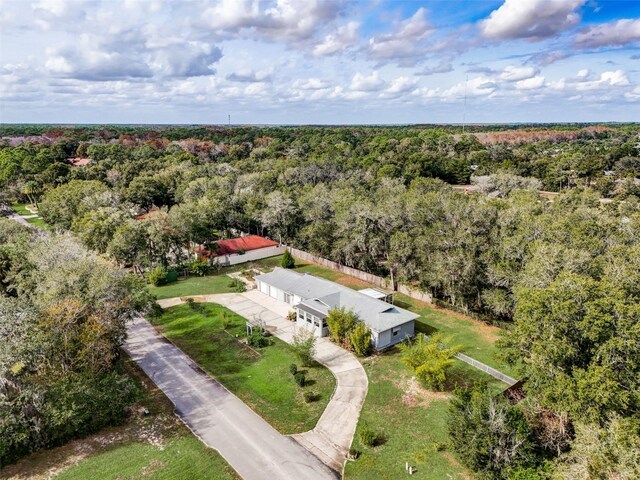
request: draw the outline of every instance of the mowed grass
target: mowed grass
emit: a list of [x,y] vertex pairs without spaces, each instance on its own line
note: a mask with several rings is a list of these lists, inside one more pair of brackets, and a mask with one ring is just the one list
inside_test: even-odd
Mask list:
[[[216,451],[207,447],[189,431],[173,413],[173,405],[166,397],[128,357],[123,362],[123,371],[138,380],[143,394],[128,422],[123,425],[109,428],[83,439],[74,440],[60,447],[35,453],[0,471],[0,478],[44,480],[53,477],[63,480],[84,480],[89,479],[112,480],[147,478],[173,480],[239,480],[239,476]],[[145,416],[139,411],[143,408],[149,409],[149,415]]]
[[201,277],[195,276],[181,277],[175,282],[158,287],[149,286],[149,290],[159,299],[164,299],[185,296],[201,295],[233,292],[234,290],[229,286],[230,278],[227,274],[231,272],[239,271],[246,269],[258,268],[264,271],[270,270],[281,263],[282,255],[224,268],[215,274]]
[[[406,478],[405,461],[417,469],[413,478],[434,480],[449,479],[468,479],[473,477],[458,461],[447,445],[448,438],[447,421],[450,392],[457,386],[468,386],[487,379],[485,375],[462,363],[456,362],[449,372],[446,392],[435,392],[424,389],[413,380],[411,370],[402,364],[400,353],[396,350],[385,354],[364,359],[363,364],[369,379],[369,389],[352,446],[361,453],[357,460],[347,462],[345,470],[345,480],[397,480]],[[380,444],[374,447],[363,446],[359,438],[359,432],[366,426],[376,432],[380,439]],[[497,393],[507,386],[488,377],[491,389]]]
[[[452,345],[462,345],[464,353],[508,375],[513,373],[513,369],[497,357],[498,349],[495,342],[504,334],[501,329],[448,310],[436,307],[432,305],[399,293],[394,293],[394,302],[397,306],[407,309],[420,315],[416,322],[416,330],[428,334],[441,331],[449,338]],[[373,286],[373,285],[345,274],[328,269],[322,266],[296,259],[296,271],[302,273],[309,273],[341,284],[357,290]]]
[[149,286],[149,291],[159,299],[163,299],[183,296],[200,295],[222,293],[228,293],[234,291],[229,285],[231,278],[224,274],[200,277],[199,276],[181,277],[175,282],[165,285],[159,287]]
[[[245,332],[246,319],[219,305],[208,303],[200,303],[205,313],[200,313],[185,303],[166,309],[162,315],[151,320],[163,334],[185,352],[202,368],[235,394],[278,430],[286,434],[303,432],[313,428],[326,406],[335,387],[335,378],[324,366],[302,367],[289,345],[271,336],[272,345],[254,350],[241,342]],[[296,385],[288,368],[295,362],[300,369],[305,371],[308,383],[305,387],[301,388]],[[306,404],[303,394],[306,390],[318,395],[320,399]],[[222,327],[224,314],[230,323],[226,330]]]
[[12,204],[11,207],[14,211],[20,215],[32,215],[33,213],[26,208],[26,204]]
[[32,217],[34,218],[30,218],[26,219],[27,222],[39,228],[45,229],[49,227],[41,217]]

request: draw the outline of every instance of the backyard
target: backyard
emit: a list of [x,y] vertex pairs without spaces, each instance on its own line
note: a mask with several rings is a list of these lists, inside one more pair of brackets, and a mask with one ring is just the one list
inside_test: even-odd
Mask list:
[[[445,392],[435,392],[422,388],[412,377],[410,369],[402,364],[398,350],[393,350],[382,355],[370,357],[362,361],[369,380],[369,390],[352,446],[361,454],[356,460],[347,462],[344,478],[351,480],[401,479],[407,477],[405,462],[416,468],[415,478],[435,480],[446,479],[470,479],[470,473],[462,467],[447,447],[448,435],[446,425],[450,392],[457,386],[469,386],[479,381],[489,381],[489,387],[497,393],[506,386],[461,362],[456,362],[449,373]],[[358,433],[365,428],[371,429],[378,437],[378,446],[368,447],[362,444]]]
[[[207,447],[189,431],[173,413],[173,405],[128,357],[122,364],[123,371],[137,379],[143,392],[128,422],[123,425],[106,429],[83,439],[74,440],[60,447],[35,453],[0,471],[0,478],[44,480],[53,477],[64,480],[83,480],[91,478],[98,478],[107,480],[143,478],[174,480],[203,480],[213,478],[224,480],[236,480],[240,478],[216,451]],[[148,416],[141,413],[143,408],[149,409]]]
[[[303,432],[313,428],[326,406],[335,387],[335,378],[324,366],[302,367],[289,345],[274,337],[269,337],[270,345],[262,348],[253,348],[242,342],[245,332],[245,319],[222,306],[209,303],[200,303],[193,306],[183,304],[166,309],[160,316],[150,319],[164,335],[193,359],[203,369],[235,394],[279,431],[286,434]],[[302,388],[297,386],[289,368],[294,362],[306,375],[306,385]],[[303,395],[307,391],[317,395],[315,400],[307,403]]]

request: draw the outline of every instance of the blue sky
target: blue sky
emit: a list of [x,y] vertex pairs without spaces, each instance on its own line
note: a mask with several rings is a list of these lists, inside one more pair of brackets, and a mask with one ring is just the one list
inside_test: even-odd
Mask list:
[[233,123],[301,124],[388,123],[536,122],[595,121],[640,121],[640,1],[572,0],[422,1],[260,0],[0,0],[0,118],[1,122],[104,123],[226,123],[229,113]]

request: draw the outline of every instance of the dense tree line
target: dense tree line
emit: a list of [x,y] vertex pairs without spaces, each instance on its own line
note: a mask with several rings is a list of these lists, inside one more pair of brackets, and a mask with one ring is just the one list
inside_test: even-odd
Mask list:
[[[594,478],[615,478],[607,473],[615,470],[637,473],[640,390],[640,195],[635,179],[640,175],[640,149],[637,125],[594,129],[561,127],[543,130],[497,128],[466,136],[448,128],[214,128],[210,127],[138,129],[125,127],[30,132],[50,139],[40,144],[34,139],[0,149],[0,180],[6,200],[38,199],[42,217],[55,230],[74,233],[86,247],[138,271],[198,262],[197,245],[215,248],[215,241],[237,230],[263,234],[330,259],[424,289],[449,306],[510,326],[502,351],[526,381],[527,401],[513,407],[481,390],[459,393],[452,416],[452,442],[466,465],[490,478],[592,478],[582,472],[598,471]],[[456,191],[449,184],[467,184],[473,175],[478,188],[473,192]],[[74,155],[92,159],[87,166],[73,168],[66,159]],[[562,191],[552,202],[538,194],[539,189]],[[464,435],[474,428],[479,434],[471,440]]]
[[0,219],[0,467],[33,450],[57,445],[72,438],[90,433],[123,420],[136,396],[136,386],[130,378],[119,373],[116,367],[126,332],[125,324],[137,312],[145,311],[149,303],[148,295],[140,280],[115,268],[108,262],[97,257],[69,235],[55,235],[26,228],[10,220]]

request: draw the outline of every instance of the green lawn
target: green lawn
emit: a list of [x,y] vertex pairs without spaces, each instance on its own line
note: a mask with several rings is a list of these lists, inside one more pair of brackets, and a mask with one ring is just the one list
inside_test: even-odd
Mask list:
[[150,292],[155,295],[158,299],[162,299],[185,296],[224,293],[232,292],[234,290],[228,286],[231,278],[224,274],[200,277],[196,276],[186,277],[181,277],[175,282],[159,287],[149,286]]
[[[302,389],[296,385],[288,367],[294,362],[302,369],[291,349],[286,343],[272,337],[273,344],[256,351],[240,342],[245,332],[245,319],[220,305],[208,303],[200,303],[206,313],[199,313],[186,304],[168,308],[160,317],[151,319],[164,335],[191,357],[201,367],[233,392],[279,431],[286,434],[302,432],[313,428],[326,406],[335,387],[335,379],[328,369],[319,365],[305,369],[309,384]],[[319,400],[307,404],[303,397],[303,391],[310,391],[320,395]],[[226,314],[231,324],[225,331],[222,325],[222,314]]]
[[[58,472],[54,478],[65,480],[82,480],[89,479],[112,480],[130,479],[205,480],[214,478],[218,480],[240,480],[236,473],[216,451],[207,447],[189,431],[173,413],[173,405],[165,396],[131,360],[127,359],[123,364],[123,370],[139,380],[143,394],[128,422],[123,425],[106,429],[83,439],[74,440],[60,447],[35,453],[0,471],[0,478],[43,480],[51,478],[53,471]],[[139,411],[142,407],[147,408],[151,414],[144,416]]]
[[34,225],[35,226],[43,229],[48,228],[48,226],[41,217],[32,217],[34,218],[30,218],[26,219],[27,222]]
[[[400,354],[396,351],[366,359],[363,363],[369,379],[369,390],[360,418],[353,445],[361,454],[357,460],[346,463],[345,480],[385,480],[406,478],[405,461],[418,469],[413,478],[434,480],[449,479],[466,479],[473,478],[470,473],[459,464],[453,453],[447,450],[448,435],[446,425],[450,391],[457,385],[468,386],[480,380],[490,380],[490,388],[496,392],[501,391],[505,385],[460,362],[456,362],[450,371],[446,392],[432,392],[424,389],[411,380],[411,371],[400,362]],[[358,433],[365,424],[381,437],[381,444],[375,447],[367,447],[361,444]]]
[[228,286],[230,279],[227,275],[228,273],[245,269],[259,268],[265,271],[273,269],[273,267],[281,264],[282,255],[238,265],[222,268],[217,274],[200,277],[196,276],[182,277],[177,281],[170,284],[158,287],[149,286],[149,290],[159,299],[163,299],[184,296],[201,295],[233,292],[233,289]]
[[14,211],[20,215],[29,215],[34,214],[26,208],[26,204],[12,204],[11,207]]

